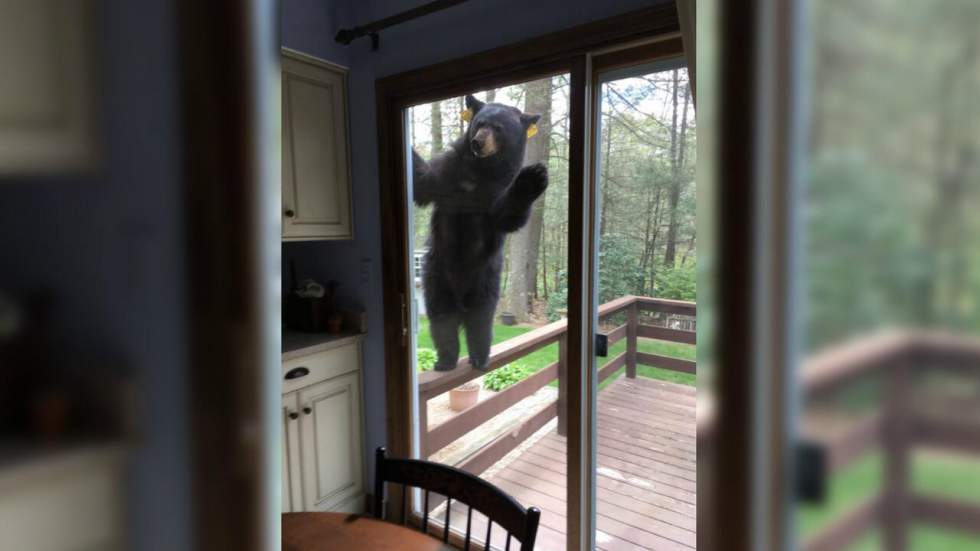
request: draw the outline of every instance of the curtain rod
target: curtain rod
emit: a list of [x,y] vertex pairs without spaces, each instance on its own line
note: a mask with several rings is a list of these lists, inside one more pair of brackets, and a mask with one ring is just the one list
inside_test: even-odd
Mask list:
[[379,37],[378,32],[389,27],[419,18],[429,14],[461,4],[469,0],[436,0],[417,7],[373,22],[347,29],[340,29],[335,37],[335,41],[348,46],[353,40],[366,36],[370,36],[372,41],[372,50],[376,51],[379,46]]

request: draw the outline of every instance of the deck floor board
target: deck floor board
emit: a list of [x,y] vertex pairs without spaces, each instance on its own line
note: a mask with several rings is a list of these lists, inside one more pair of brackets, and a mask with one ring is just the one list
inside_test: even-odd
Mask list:
[[[607,551],[629,550],[686,551],[696,548],[696,421],[695,416],[696,388],[644,378],[628,379],[621,376],[599,393],[597,420],[599,436],[597,487],[597,548]],[[543,551],[563,550],[566,542],[566,441],[553,430],[530,445],[515,450],[502,461],[501,468],[490,471],[486,478],[509,493],[526,506],[537,506],[542,512],[537,548]],[[461,530],[465,529],[466,509],[454,504],[452,525]],[[486,530],[486,520],[474,518],[473,533],[481,539]],[[502,532],[495,527],[493,546],[503,543]]]

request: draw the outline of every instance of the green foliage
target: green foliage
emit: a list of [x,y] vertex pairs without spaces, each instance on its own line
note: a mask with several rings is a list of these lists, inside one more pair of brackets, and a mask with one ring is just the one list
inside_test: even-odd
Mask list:
[[538,371],[524,364],[515,362],[492,371],[483,377],[483,384],[484,388],[494,391],[499,391],[504,389],[523,380],[536,371]]
[[657,275],[655,296],[662,298],[680,300],[693,301],[697,301],[696,290],[696,270],[694,264],[687,264],[683,265],[679,265],[673,268],[664,268],[659,271]]
[[626,295],[638,294],[642,286],[644,273],[640,265],[640,256],[635,246],[637,242],[625,235],[614,233],[607,233],[601,240],[599,254],[599,291],[600,303],[604,303]]
[[567,273],[563,270],[557,274],[558,288],[549,296],[546,310],[546,314],[549,321],[556,321],[565,316],[567,309]]
[[806,327],[810,346],[815,347],[870,330],[883,324],[901,324],[914,322],[916,288],[930,275],[925,252],[918,243],[909,223],[912,207],[907,198],[894,192],[900,185],[898,179],[856,155],[827,154],[811,164],[808,177],[806,263],[808,306]]
[[432,370],[437,362],[437,354],[435,350],[429,348],[421,347],[418,348],[416,353],[417,357],[417,368],[419,372],[422,372]]

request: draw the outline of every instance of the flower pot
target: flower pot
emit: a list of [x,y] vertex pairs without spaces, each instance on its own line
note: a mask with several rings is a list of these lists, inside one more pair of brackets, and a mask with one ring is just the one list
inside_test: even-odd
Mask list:
[[455,411],[463,411],[475,405],[479,399],[480,385],[476,383],[467,383],[449,391],[450,408]]
[[508,312],[503,312],[500,316],[501,321],[504,325],[511,326],[516,325],[517,321],[515,314]]

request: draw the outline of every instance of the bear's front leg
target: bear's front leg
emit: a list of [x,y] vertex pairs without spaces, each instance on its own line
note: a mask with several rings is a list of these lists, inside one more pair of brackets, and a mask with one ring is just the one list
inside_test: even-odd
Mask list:
[[525,167],[519,172],[515,180],[495,207],[494,212],[494,222],[497,229],[507,233],[514,232],[520,229],[527,223],[533,203],[546,189],[548,185],[548,178],[547,169],[541,162]]

